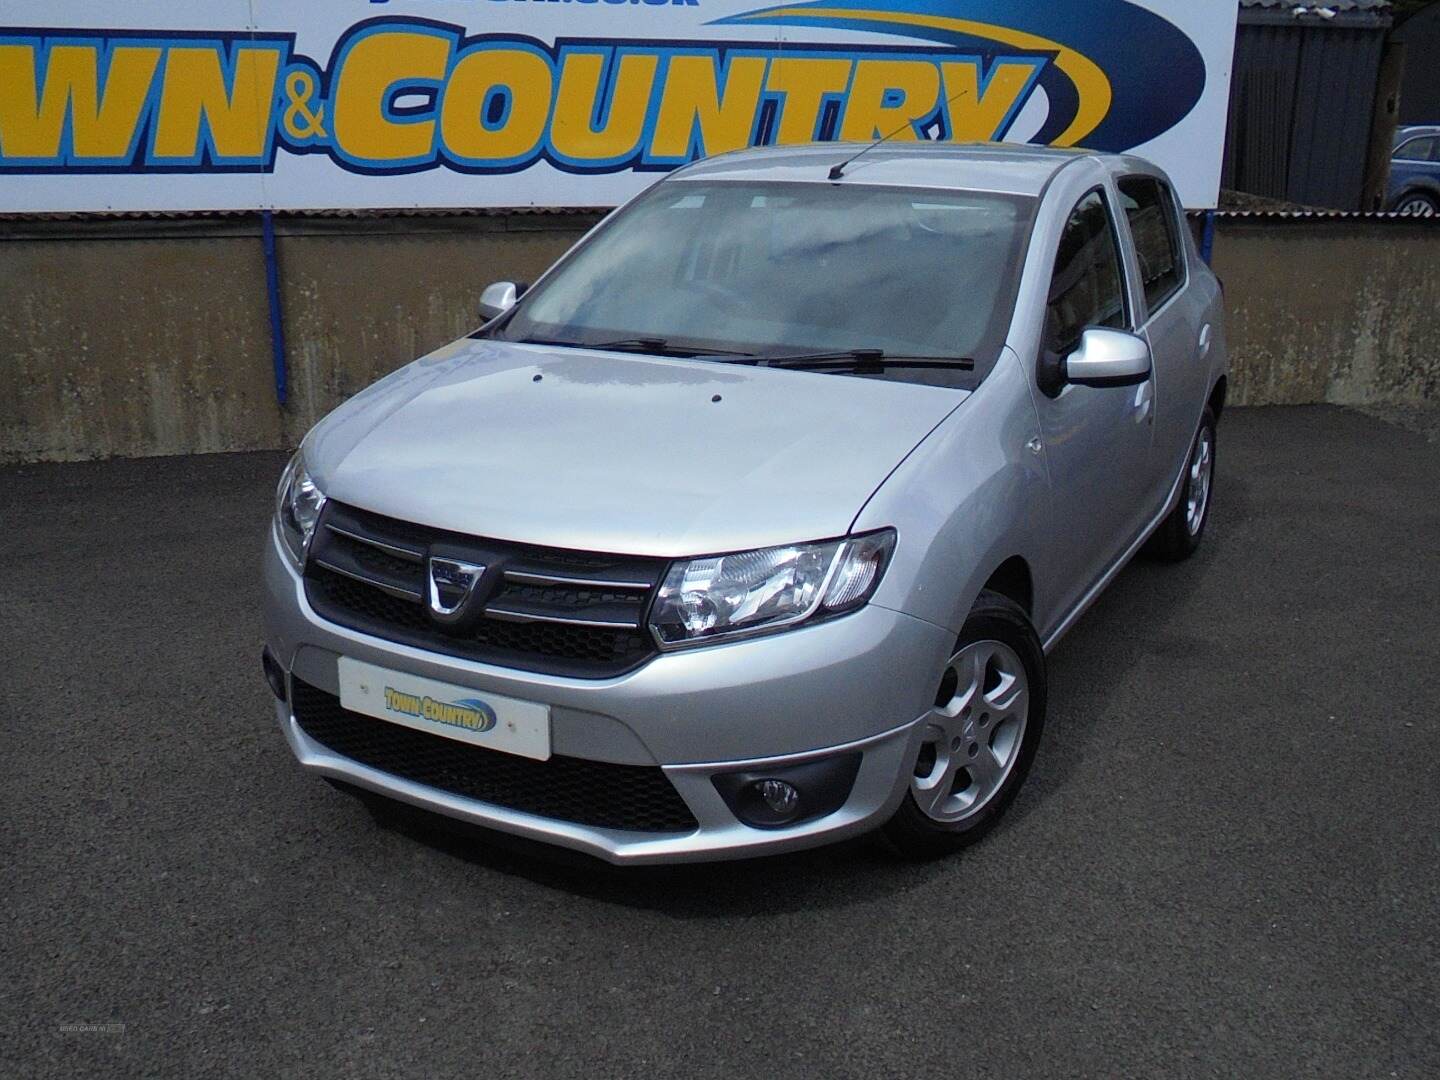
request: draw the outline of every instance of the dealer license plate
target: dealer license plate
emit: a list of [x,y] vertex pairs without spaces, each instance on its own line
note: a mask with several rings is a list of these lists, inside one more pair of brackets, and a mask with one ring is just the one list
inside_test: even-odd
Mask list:
[[388,669],[348,658],[339,658],[340,703],[346,709],[450,739],[539,760],[550,758],[550,716],[548,706],[488,693]]

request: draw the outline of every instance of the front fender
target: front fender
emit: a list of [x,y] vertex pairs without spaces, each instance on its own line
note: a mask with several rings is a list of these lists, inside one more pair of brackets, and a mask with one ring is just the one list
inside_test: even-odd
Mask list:
[[893,560],[872,602],[920,618],[958,633],[984,584],[1002,562],[1017,555],[1025,559],[1031,571],[1035,602],[1032,617],[1043,612],[1053,592],[1050,551],[1056,540],[1045,535],[1051,500],[1043,457],[1029,445],[1039,445],[1039,428],[1025,373],[1019,359],[1008,347],[981,386],[912,452],[860,510],[853,531],[893,526],[898,537]]

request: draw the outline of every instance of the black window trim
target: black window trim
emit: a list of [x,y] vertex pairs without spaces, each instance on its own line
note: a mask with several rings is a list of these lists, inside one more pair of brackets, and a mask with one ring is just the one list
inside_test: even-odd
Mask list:
[[[1117,193],[1121,181],[1129,179],[1145,179],[1154,181],[1164,192],[1168,192],[1169,211],[1172,225],[1176,228],[1172,235],[1177,245],[1177,257],[1182,268],[1182,276],[1170,292],[1152,309],[1144,291],[1144,281],[1140,281],[1139,302],[1145,306],[1145,318],[1135,327],[1135,332],[1141,332],[1176,299],[1189,283],[1191,273],[1188,248],[1183,230],[1189,231],[1179,210],[1179,203],[1170,184],[1164,179],[1152,173],[1134,172],[1115,177]],[[1134,248],[1135,239],[1127,217],[1127,230]],[[1138,262],[1138,248],[1136,254]]]

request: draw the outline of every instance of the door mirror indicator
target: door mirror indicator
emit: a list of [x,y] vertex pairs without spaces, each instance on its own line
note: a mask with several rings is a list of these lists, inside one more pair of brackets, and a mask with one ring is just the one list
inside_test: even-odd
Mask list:
[[1148,345],[1142,337],[1132,333],[1105,328],[1089,328],[1084,331],[1079,347],[1064,357],[1047,351],[1041,358],[1038,369],[1040,387],[1049,397],[1057,394],[1068,384],[1096,387],[1121,387],[1141,384],[1151,376],[1151,357]]

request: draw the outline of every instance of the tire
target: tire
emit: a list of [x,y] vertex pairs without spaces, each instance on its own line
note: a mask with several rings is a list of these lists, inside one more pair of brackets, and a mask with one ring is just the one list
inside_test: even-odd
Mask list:
[[1395,200],[1392,211],[1401,214],[1423,217],[1432,217],[1440,215],[1440,201],[1434,196],[1425,192],[1411,191],[1403,194]]
[[1207,406],[1193,442],[1180,495],[1176,505],[1150,538],[1144,550],[1147,556],[1164,561],[1179,561],[1190,557],[1198,548],[1203,537],[1213,503],[1216,450],[1216,422],[1212,410]]
[[1046,709],[1046,663],[1040,641],[1023,608],[1000,593],[982,591],[959,634],[953,656],[940,676],[936,700],[914,768],[909,792],[881,833],[895,851],[908,858],[925,859],[948,855],[977,841],[991,829],[1018,792],[1029,770],[1043,729]]

